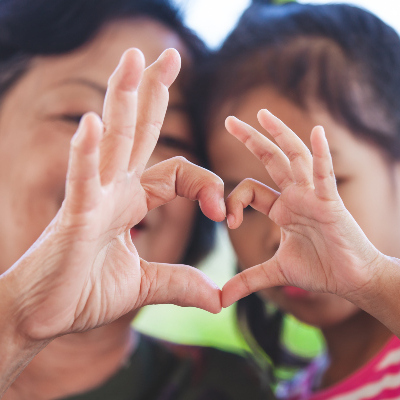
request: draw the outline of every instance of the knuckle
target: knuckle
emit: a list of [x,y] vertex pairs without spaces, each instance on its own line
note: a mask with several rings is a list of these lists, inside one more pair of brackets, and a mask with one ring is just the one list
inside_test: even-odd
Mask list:
[[291,150],[286,153],[288,154],[286,154],[290,162],[292,162],[298,158],[300,157],[300,153],[298,151],[294,150]]
[[153,120],[155,121],[150,121],[147,123],[148,129],[154,131],[158,134],[158,133],[161,129],[163,124],[162,121],[158,120]]
[[269,165],[274,158],[275,154],[271,152],[266,151],[260,155],[260,161],[265,165]]
[[158,140],[162,126],[162,121],[156,120],[152,120],[154,121],[148,121],[144,122],[142,127],[138,128],[147,135],[151,135],[153,140],[156,141]]
[[[141,268],[141,277],[139,297],[140,298],[139,302],[142,304],[147,304],[151,303],[153,298],[157,291],[157,269],[147,268]],[[146,264],[149,266],[149,263]]]
[[252,187],[258,182],[255,179],[251,178],[245,178],[241,183],[247,187]]
[[126,126],[113,127],[112,130],[112,134],[119,137],[124,138],[126,138],[132,140],[134,135],[133,134],[135,127],[134,125],[124,125]]
[[245,178],[238,184],[234,190],[235,193],[239,193],[248,192],[246,191],[252,190],[257,183],[257,181],[252,178]]
[[170,159],[176,163],[179,164],[189,164],[189,161],[183,156],[176,156]]
[[249,293],[251,292],[250,287],[246,274],[242,272],[242,273],[238,275],[241,277],[241,280],[247,291]]

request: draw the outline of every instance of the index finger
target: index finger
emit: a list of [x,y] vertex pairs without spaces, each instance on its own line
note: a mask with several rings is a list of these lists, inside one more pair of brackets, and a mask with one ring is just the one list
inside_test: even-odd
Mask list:
[[224,185],[222,180],[216,175],[211,172],[188,161],[182,157],[175,157],[159,163],[146,170],[141,177],[141,183],[146,193],[148,210],[158,207],[172,200],[177,196],[184,197],[191,200],[198,200],[202,211],[209,218],[215,221],[221,221],[225,218],[226,210],[224,199]]
[[244,144],[264,165],[272,179],[279,188],[282,191],[293,182],[293,175],[291,170],[290,163],[288,159],[280,148],[269,139],[252,127],[235,117],[230,116],[225,120],[225,125],[228,132],[234,136]]
[[157,143],[168,105],[169,95],[168,89],[175,80],[179,72],[181,63],[179,53],[174,49],[166,49],[157,60],[145,70],[138,92],[138,115],[135,136],[135,140],[129,164],[129,170],[136,169],[138,175],[140,176],[144,170],[149,159]]
[[119,65],[109,79],[107,91],[104,103],[103,118],[103,122],[105,131],[101,146],[101,159],[100,163],[102,182],[105,184],[112,180],[117,172],[127,170],[135,134],[137,99],[137,90],[144,68],[144,58],[140,50],[132,48],[126,51],[122,57]]
[[263,128],[270,133],[289,160],[296,183],[307,185],[313,183],[312,160],[311,153],[309,149],[297,135],[278,118],[265,109],[261,109],[257,114],[258,120]]

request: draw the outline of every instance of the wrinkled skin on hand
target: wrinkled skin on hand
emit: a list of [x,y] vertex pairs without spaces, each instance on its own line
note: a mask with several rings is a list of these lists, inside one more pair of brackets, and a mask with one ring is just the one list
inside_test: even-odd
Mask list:
[[61,208],[51,223],[32,247],[7,273],[16,286],[14,306],[19,328],[28,337],[36,341],[47,340],[69,333],[85,331],[112,322],[129,311],[152,303],[171,303],[183,306],[196,306],[217,314],[221,310],[220,289],[201,272],[188,266],[150,263],[140,258],[131,240],[130,229],[144,218],[148,211],[180,196],[199,201],[206,216],[217,221],[224,219],[223,182],[215,175],[178,157],[157,164],[146,170],[146,164],[156,145],[168,103],[168,89],[175,79],[180,69],[180,56],[174,49],[166,50],[155,63],[144,69],[144,57],[138,49],[131,49],[125,52],[117,68],[109,80],[102,120],[92,112],[84,116],[72,141],[66,186],[66,196]]

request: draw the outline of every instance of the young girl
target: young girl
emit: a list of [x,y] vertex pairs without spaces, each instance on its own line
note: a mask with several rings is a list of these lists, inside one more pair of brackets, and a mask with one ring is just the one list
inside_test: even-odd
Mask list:
[[[223,288],[223,306],[255,291],[238,309],[245,309],[247,326],[260,346],[277,365],[293,364],[294,358],[281,346],[281,311],[292,314],[302,321],[320,328],[326,340],[326,353],[314,360],[291,381],[278,386],[277,395],[287,399],[391,399],[400,396],[400,342],[385,325],[355,305],[374,311],[374,307],[359,299],[371,297],[370,304],[376,298],[379,267],[386,260],[382,253],[400,258],[400,75],[400,39],[393,30],[368,12],[348,5],[301,5],[293,3],[282,6],[255,4],[247,10],[216,56],[206,78],[208,96],[203,111],[209,132],[208,148],[214,171],[223,178],[227,194],[233,190],[227,200],[228,222],[231,238],[242,272]],[[381,320],[393,329],[398,328],[391,318],[380,313]],[[324,126],[333,159],[334,177],[323,129],[315,125]],[[226,129],[249,148],[256,158],[225,130],[224,121],[228,115],[236,115],[226,120]],[[280,310],[276,313],[260,305],[260,299]],[[393,286],[387,285],[387,290],[393,294]],[[268,133],[273,137],[272,141],[264,137]],[[365,233],[358,228],[351,214]]]

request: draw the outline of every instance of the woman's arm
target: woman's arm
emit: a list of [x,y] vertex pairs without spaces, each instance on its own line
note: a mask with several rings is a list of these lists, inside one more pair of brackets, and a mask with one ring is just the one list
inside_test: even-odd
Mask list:
[[224,220],[223,183],[217,176],[178,157],[144,169],[157,141],[168,103],[168,89],[177,76],[180,66],[180,55],[173,49],[166,50],[159,59],[145,70],[143,55],[138,49],[131,49],[124,54],[119,65],[109,80],[102,120],[92,112],[84,116],[72,141],[66,186],[66,196],[61,208],[53,220],[34,244],[6,273],[0,276],[0,393],[4,393],[7,388],[35,355],[53,338],[69,333],[86,331],[111,322],[133,309],[139,308],[147,304],[172,303],[182,306],[196,306],[217,314],[221,310],[220,289],[199,270],[183,265],[171,265],[148,262],[140,258],[131,240],[130,229],[144,218],[148,211],[180,196],[199,201],[204,214],[215,220]]
[[312,155],[301,139],[277,118],[266,110],[261,110],[258,115],[259,122],[275,139],[277,145],[248,125],[232,116],[227,119],[226,126],[229,132],[245,144],[253,154],[263,162],[269,174],[280,189],[279,193],[256,181],[246,180],[237,186],[227,199],[228,224],[230,228],[237,228],[242,222],[243,208],[249,205],[267,215],[281,227],[281,244],[274,257],[235,276],[223,288],[222,302],[224,307],[251,293],[267,287],[293,285],[310,291],[334,293],[350,301],[371,314],[400,337],[400,260],[385,256],[374,247],[345,207],[338,193],[328,144],[322,127],[315,127],[311,134]]
[[39,340],[37,341],[31,340],[20,331],[18,324],[18,308],[19,304],[17,291],[18,287],[13,280],[13,273],[10,271],[0,276],[0,399],[7,389],[29,363],[35,355],[47,345],[50,340]]

